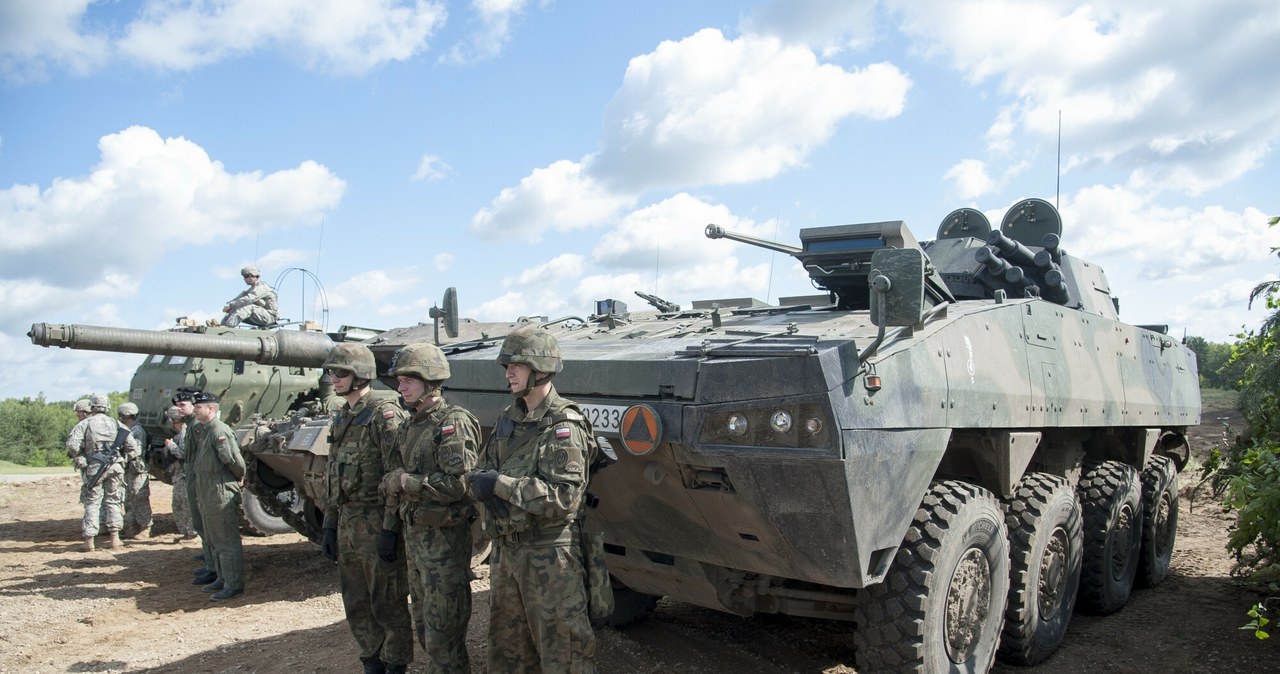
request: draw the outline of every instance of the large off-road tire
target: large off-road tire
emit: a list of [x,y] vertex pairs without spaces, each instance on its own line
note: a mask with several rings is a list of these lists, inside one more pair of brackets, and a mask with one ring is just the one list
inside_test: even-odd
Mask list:
[[1064,477],[1043,473],[1029,473],[1022,478],[1013,496],[1003,501],[1006,523],[1009,533],[1011,567],[1008,604],[998,657],[1003,661],[1019,665],[1033,665],[1042,661],[1055,651],[1065,636],[1074,607],[1079,585],[1083,546],[1081,509],[1071,484]]
[[283,519],[268,513],[257,496],[245,489],[242,493],[241,514],[241,529],[243,533],[256,536],[266,536],[292,532],[294,528]]
[[1142,488],[1142,530],[1137,582],[1140,587],[1153,587],[1161,582],[1167,574],[1176,538],[1178,514],[1178,483],[1175,462],[1169,457],[1157,455],[1149,460],[1141,476]]
[[659,597],[635,591],[615,581],[612,588],[615,605],[613,613],[606,619],[605,624],[611,627],[619,628],[635,624],[648,618],[654,611]]
[[1137,471],[1129,465],[1114,460],[1086,466],[1077,489],[1082,507],[1084,523],[1084,546],[1078,605],[1081,610],[1100,615],[1110,614],[1122,608],[1130,595],[1137,573],[1142,532],[1141,489]]
[[994,661],[1008,594],[1009,572],[1008,535],[1000,504],[989,491],[962,481],[935,482],[921,504],[884,582],[860,590],[855,613],[857,628],[854,635],[858,671],[863,674],[909,672],[988,672]]

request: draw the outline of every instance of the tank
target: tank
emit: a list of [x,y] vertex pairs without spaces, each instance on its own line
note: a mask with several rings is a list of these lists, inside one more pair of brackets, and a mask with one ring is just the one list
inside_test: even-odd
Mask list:
[[[512,400],[495,360],[503,335],[532,321],[557,334],[565,367],[553,380],[559,393],[578,402],[619,461],[592,477],[588,526],[602,531],[618,609],[610,622],[620,626],[644,618],[662,597],[745,616],[772,613],[850,621],[859,672],[987,671],[996,659],[1034,665],[1058,648],[1075,610],[1106,615],[1124,606],[1133,588],[1158,584],[1166,574],[1176,534],[1177,473],[1189,456],[1185,429],[1200,422],[1198,376],[1194,354],[1159,327],[1123,323],[1102,269],[1063,250],[1061,219],[1048,202],[1027,198],[1012,206],[998,229],[974,209],[960,209],[943,218],[934,241],[918,242],[901,220],[801,229],[799,246],[754,239],[709,224],[705,234],[785,252],[802,262],[818,292],[769,305],[747,297],[697,300],[688,308],[639,292],[652,309],[632,312],[621,298],[602,299],[586,316],[528,317],[508,323],[457,322],[455,310],[435,312],[436,324],[391,329],[367,340],[384,372],[394,351],[405,343],[435,340],[449,356],[452,372],[445,394],[490,425]],[[279,441],[286,448],[298,447],[311,420]]]

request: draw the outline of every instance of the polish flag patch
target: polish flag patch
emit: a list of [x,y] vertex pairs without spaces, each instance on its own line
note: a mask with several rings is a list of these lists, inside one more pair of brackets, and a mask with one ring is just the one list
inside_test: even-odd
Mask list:
[[555,428],[555,436],[557,440],[561,440],[569,438],[571,435],[571,429],[566,427]]
[[454,425],[451,424],[442,426],[440,430],[442,436],[446,436],[453,435],[456,430]]
[[391,419],[395,416],[395,412],[389,409],[384,411],[382,415],[385,420]]

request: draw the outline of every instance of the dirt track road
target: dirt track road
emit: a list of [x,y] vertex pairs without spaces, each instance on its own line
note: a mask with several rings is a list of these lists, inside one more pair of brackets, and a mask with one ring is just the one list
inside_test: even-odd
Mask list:
[[[114,551],[78,552],[77,480],[53,477],[36,481],[0,483],[0,672],[216,672],[231,671],[350,672],[356,668],[356,649],[343,621],[334,566],[320,556],[316,547],[295,534],[246,540],[247,594],[227,605],[214,605],[189,582],[195,544],[175,541],[166,485],[153,487],[158,537]],[[1246,609],[1257,599],[1228,579],[1231,561],[1224,548],[1229,520],[1202,497],[1194,510],[1189,509],[1185,478],[1177,546],[1168,580],[1155,589],[1138,591],[1122,611],[1110,617],[1075,616],[1065,645],[1046,664],[1030,669],[996,666],[1002,674],[1080,674],[1100,672],[1268,672],[1280,670],[1280,638],[1261,643],[1241,629]],[[780,616],[737,617],[664,600],[650,620],[623,631],[605,629],[599,634],[598,655],[601,672],[631,674],[664,672],[855,673],[849,625]],[[474,582],[475,610],[469,638],[474,672],[484,672],[488,582],[484,574]]]

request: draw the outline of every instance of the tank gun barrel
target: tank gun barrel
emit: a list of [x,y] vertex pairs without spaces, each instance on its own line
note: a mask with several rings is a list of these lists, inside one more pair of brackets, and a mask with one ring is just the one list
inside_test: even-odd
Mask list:
[[320,367],[333,343],[326,334],[314,332],[266,332],[252,336],[228,334],[219,335],[166,331],[158,331],[71,324],[35,323],[28,334],[33,344],[40,346],[126,353],[154,354],[253,361],[260,364],[302,367]]
[[718,225],[708,224],[705,229],[706,238],[715,239],[723,238],[795,256],[804,252],[801,248],[749,236],[729,231]]

